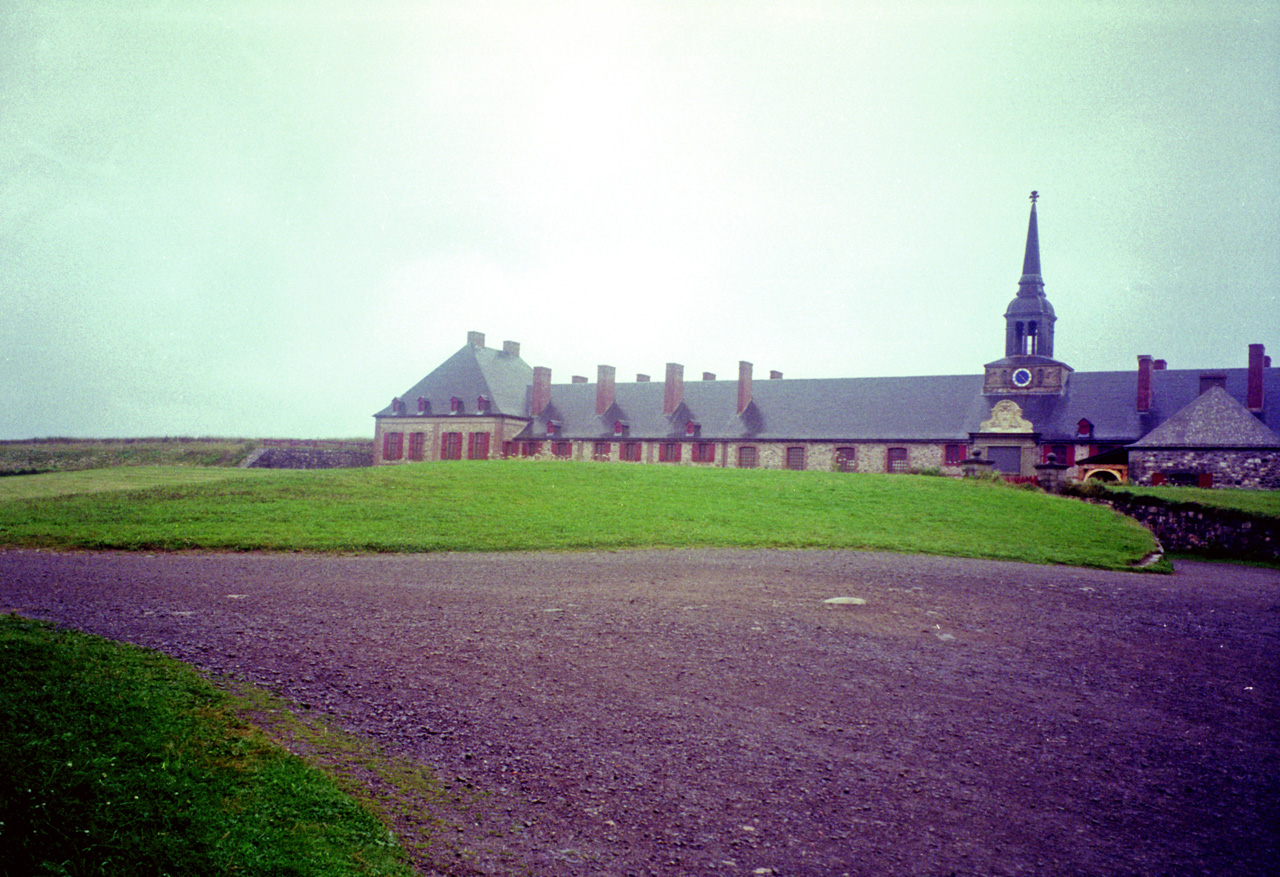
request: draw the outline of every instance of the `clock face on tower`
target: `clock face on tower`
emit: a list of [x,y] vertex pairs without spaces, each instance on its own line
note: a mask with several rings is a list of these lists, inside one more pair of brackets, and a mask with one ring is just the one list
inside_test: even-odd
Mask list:
[[1018,368],[1012,374],[1011,378],[1014,385],[1020,388],[1024,388],[1030,385],[1032,381],[1032,374],[1027,368]]

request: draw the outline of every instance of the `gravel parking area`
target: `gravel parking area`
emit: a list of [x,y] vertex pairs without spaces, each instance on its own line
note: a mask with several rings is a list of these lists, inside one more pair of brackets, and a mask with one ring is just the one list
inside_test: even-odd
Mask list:
[[636,875],[1273,875],[1280,859],[1280,571],[1183,562],[1173,577],[856,552],[707,551],[352,557],[261,555],[0,552],[0,608],[164,651],[209,672],[237,676],[336,717],[342,725],[477,791],[419,863],[425,874]]

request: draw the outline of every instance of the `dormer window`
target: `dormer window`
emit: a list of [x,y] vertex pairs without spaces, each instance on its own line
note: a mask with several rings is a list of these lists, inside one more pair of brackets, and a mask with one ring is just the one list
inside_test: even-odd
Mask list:
[[430,414],[430,402],[424,397],[420,396],[417,400],[417,410],[419,414]]
[[546,422],[546,434],[549,436],[555,436],[559,434],[561,425],[559,421],[550,420]]
[[490,406],[490,401],[488,397],[482,395],[477,398],[477,413],[488,413]]
[[1077,425],[1077,435],[1083,437],[1092,437],[1094,426],[1087,418],[1082,418]]
[[391,405],[392,415],[404,414],[405,409],[404,402],[400,397],[394,397]]
[[685,434],[690,437],[697,436],[700,431],[700,423],[691,420],[686,423]]
[[464,413],[464,406],[462,400],[458,397],[455,396],[450,398],[450,414],[459,414]]
[[614,423],[614,436],[621,436],[625,434],[629,426],[629,424],[625,421],[619,420]]

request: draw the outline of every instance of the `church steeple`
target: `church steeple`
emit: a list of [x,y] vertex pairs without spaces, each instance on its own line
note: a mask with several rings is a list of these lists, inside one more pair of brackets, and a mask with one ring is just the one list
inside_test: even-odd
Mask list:
[[1040,262],[1036,208],[1036,202],[1039,196],[1037,191],[1032,191],[1030,198],[1032,202],[1028,228],[1020,286],[1029,282],[1039,282],[1040,286],[1044,286],[1040,275]]
[[1043,279],[1041,274],[1036,203],[1040,195],[1034,190],[1031,194],[1031,206],[1022,271],[1017,294],[1006,310],[1006,357],[1035,356],[1052,359],[1053,355],[1053,325],[1056,319],[1052,306],[1045,296]]
[[1036,204],[1040,194],[1033,190],[1022,270],[1017,293],[1006,309],[1006,341],[1004,358],[985,365],[984,393],[1003,395],[1059,395],[1064,392],[1072,368],[1054,359],[1054,324],[1057,316],[1045,295],[1041,271]]

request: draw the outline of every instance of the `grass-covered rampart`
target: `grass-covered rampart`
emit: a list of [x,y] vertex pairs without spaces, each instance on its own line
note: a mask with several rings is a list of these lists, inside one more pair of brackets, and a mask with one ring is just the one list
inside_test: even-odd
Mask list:
[[224,438],[160,437],[129,439],[92,439],[52,438],[15,441],[0,441],[0,475],[19,473],[26,474],[39,472],[83,470],[125,466],[236,466],[261,444],[258,440]]
[[73,549],[192,549],[348,552],[408,552],[609,549],[650,547],[799,548],[880,550],[1129,569],[1156,547],[1146,530],[1104,508],[993,482],[924,477],[528,461],[458,461],[348,470],[256,472],[239,470],[213,482],[195,483],[176,478],[163,488],[109,491],[103,483],[126,470],[94,473],[98,493],[55,496],[59,482],[76,474],[30,476],[47,497],[26,496],[23,476],[0,481],[0,545]]

